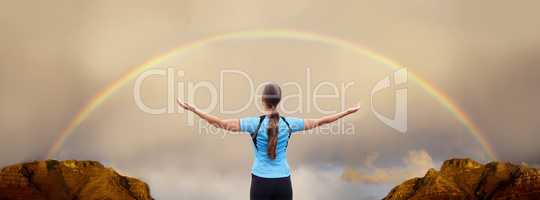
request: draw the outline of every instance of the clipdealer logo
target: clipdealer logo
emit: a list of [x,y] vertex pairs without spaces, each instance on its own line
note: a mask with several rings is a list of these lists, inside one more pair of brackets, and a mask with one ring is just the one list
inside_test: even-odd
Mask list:
[[[166,114],[181,113],[185,112],[176,105],[176,98],[185,100],[195,106],[194,98],[197,92],[204,91],[208,92],[210,98],[206,107],[196,107],[203,112],[211,112],[219,108],[219,112],[223,114],[236,114],[244,112],[254,104],[259,111],[263,109],[256,100],[260,95],[262,89],[267,82],[256,84],[249,74],[241,70],[229,69],[221,70],[219,74],[219,83],[208,81],[187,81],[182,79],[185,75],[185,71],[172,68],[156,69],[146,70],[137,77],[135,81],[133,90],[134,100],[138,108],[145,113],[152,114]],[[313,108],[317,113],[328,114],[337,112],[346,108],[345,101],[346,93],[354,83],[353,81],[340,83],[335,83],[327,81],[320,81],[316,84],[312,85],[311,69],[306,67],[306,75],[304,84],[295,81],[291,82],[281,83],[282,87],[296,87],[299,93],[284,95],[282,98],[282,102],[279,107],[284,114],[311,112]],[[375,84],[370,92],[370,108],[372,113],[384,124],[402,133],[407,132],[407,90],[406,86],[408,81],[407,68],[401,68],[380,80]],[[166,77],[167,86],[167,101],[166,106],[158,108],[153,108],[144,103],[141,93],[141,89],[145,79],[152,76]],[[245,79],[249,89],[248,94],[248,98],[239,108],[233,109],[226,109],[224,98],[225,98],[224,86],[228,84],[224,80],[229,76],[234,76]],[[393,117],[385,116],[376,110],[373,97],[378,93],[388,89],[394,90],[394,95],[395,109]],[[340,107],[334,110],[323,109],[319,102],[322,99],[333,99],[339,100]],[[297,107],[285,107],[283,102],[297,98],[299,103]],[[188,124],[193,126],[195,121],[195,117],[192,113],[188,113]],[[332,90],[332,94],[322,93],[322,89]]]

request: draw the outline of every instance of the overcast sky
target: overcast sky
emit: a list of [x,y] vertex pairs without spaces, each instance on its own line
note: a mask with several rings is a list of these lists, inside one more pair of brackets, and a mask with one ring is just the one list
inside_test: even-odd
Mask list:
[[[537,89],[540,84],[540,25],[537,1],[403,1],[276,1],[268,2],[247,0],[220,2],[198,1],[97,1],[6,1],[0,9],[0,142],[0,165],[44,158],[56,137],[75,115],[95,94],[133,68],[172,49],[196,40],[226,33],[250,30],[286,29],[313,33],[351,41],[396,61],[440,88],[464,110],[485,134],[487,142],[492,145],[499,159],[519,163],[540,164],[539,128],[540,96]],[[206,81],[214,85],[220,85],[220,73],[224,70],[242,71],[257,84],[272,81],[282,84],[294,82],[302,86],[302,94],[286,102],[288,108],[300,106],[301,110],[286,114],[297,117],[315,117],[324,115],[315,109],[306,91],[308,68],[313,89],[317,83],[326,82],[340,86],[345,83],[354,83],[344,92],[339,91],[339,99],[322,99],[318,105],[325,109],[341,110],[341,99],[346,107],[360,102],[362,110],[341,122],[354,127],[353,134],[345,135],[300,134],[293,137],[289,146],[289,159],[293,172],[293,185],[296,199],[368,199],[381,198],[395,185],[413,176],[422,176],[428,168],[438,168],[442,161],[454,157],[468,157],[484,162],[491,160],[476,138],[439,102],[412,80],[407,83],[408,97],[408,131],[402,134],[386,125],[375,116],[370,106],[370,92],[377,82],[395,71],[374,60],[335,45],[290,39],[267,38],[254,40],[220,40],[169,58],[152,66],[154,70],[184,71],[182,76],[176,75],[175,84]],[[248,199],[249,173],[252,159],[250,138],[245,135],[202,134],[198,126],[189,126],[186,122],[188,117],[182,113],[149,114],[140,109],[134,99],[134,81],[129,81],[91,114],[69,137],[54,159],[98,160],[124,174],[137,177],[149,183],[154,197],[160,199]],[[144,81],[140,89],[144,103],[153,108],[167,107],[167,76],[152,76]],[[223,105],[227,108],[241,108],[251,95],[244,78],[230,74],[225,76]],[[391,117],[394,112],[394,91],[387,89],[373,97],[377,112]],[[256,108],[259,100],[255,98],[245,111],[233,114],[221,114],[218,107],[211,113],[227,118],[259,115]],[[206,107],[212,95],[204,89],[192,96],[195,106]],[[300,93],[296,87],[282,85],[285,94],[292,95]]]

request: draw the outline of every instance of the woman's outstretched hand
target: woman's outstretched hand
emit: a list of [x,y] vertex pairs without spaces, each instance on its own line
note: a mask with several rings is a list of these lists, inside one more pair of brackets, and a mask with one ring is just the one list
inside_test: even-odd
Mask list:
[[357,105],[346,110],[338,113],[326,116],[316,119],[304,119],[304,130],[308,130],[326,124],[334,122],[339,119],[348,115],[356,112],[360,109],[360,105]]
[[194,112],[192,111],[195,111],[195,108],[187,103],[183,102],[178,99],[176,99],[177,103],[183,108],[186,110]]
[[360,108],[360,105],[357,105],[357,106],[349,108],[348,110],[347,108],[347,113],[350,114],[357,112]]
[[216,127],[225,129],[231,131],[240,131],[239,119],[221,119],[215,116],[208,114],[196,109],[196,108],[189,104],[178,99],[176,99],[177,103],[183,108],[194,113],[206,121],[210,124]]

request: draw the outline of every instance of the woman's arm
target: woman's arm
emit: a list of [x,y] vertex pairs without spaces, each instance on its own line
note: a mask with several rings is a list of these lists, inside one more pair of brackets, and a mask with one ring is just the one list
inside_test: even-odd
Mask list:
[[338,113],[331,115],[326,116],[316,119],[304,119],[304,130],[308,130],[326,124],[334,122],[339,119],[353,113],[357,112],[360,108],[360,106],[356,106],[356,107],[349,108],[348,110]]
[[217,117],[200,111],[194,107],[188,104],[177,99],[177,103],[183,108],[194,113],[206,121],[210,124],[216,127],[231,131],[240,131],[240,124],[239,119],[221,119]]

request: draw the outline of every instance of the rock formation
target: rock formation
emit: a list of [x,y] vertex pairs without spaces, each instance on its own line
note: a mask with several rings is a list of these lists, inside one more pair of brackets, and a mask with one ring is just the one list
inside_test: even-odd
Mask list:
[[93,200],[97,199],[102,200],[151,200],[149,189],[145,183],[134,178],[126,177],[119,174],[110,168],[106,168],[98,162],[92,161],[77,161],[69,160],[65,161],[47,160],[45,161],[37,161],[9,166],[4,168],[0,172],[0,200],[62,200],[66,199],[73,200]]
[[408,180],[394,188],[383,200],[504,200],[540,200],[540,173],[538,169],[532,168],[522,165],[517,165],[506,162],[492,162],[484,165],[469,159],[452,159],[444,162],[439,172],[431,168],[423,178],[415,178]]

